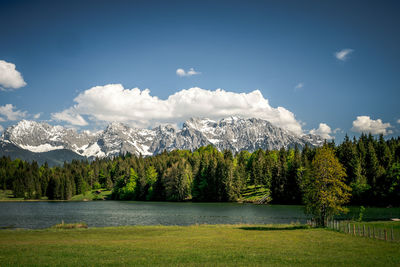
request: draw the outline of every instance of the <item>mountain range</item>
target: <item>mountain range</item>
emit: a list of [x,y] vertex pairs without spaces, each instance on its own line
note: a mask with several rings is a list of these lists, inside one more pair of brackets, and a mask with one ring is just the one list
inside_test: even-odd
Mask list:
[[270,150],[297,146],[300,148],[306,145],[313,146],[320,146],[324,141],[320,136],[309,134],[298,135],[275,126],[266,120],[254,118],[247,118],[229,117],[218,121],[202,118],[192,118],[183,123],[180,129],[173,125],[160,125],[152,129],[134,128],[121,123],[111,123],[104,130],[96,132],[84,131],[78,132],[77,130],[60,126],[53,126],[48,123],[24,120],[4,130],[0,138],[0,156],[6,155],[12,158],[18,157],[25,160],[37,160],[40,164],[46,161],[51,165],[57,165],[65,161],[70,161],[74,159],[89,159],[115,156],[120,154],[129,153],[146,156],[158,154],[165,150],[184,149],[193,150],[211,144],[221,151],[226,149],[236,152],[247,150],[251,152],[260,148]]

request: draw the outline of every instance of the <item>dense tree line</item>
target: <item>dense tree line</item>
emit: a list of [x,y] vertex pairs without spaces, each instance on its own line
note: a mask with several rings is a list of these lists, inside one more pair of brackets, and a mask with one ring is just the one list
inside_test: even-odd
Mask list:
[[[127,154],[109,159],[97,159],[91,162],[85,161],[73,161],[60,167],[49,168],[47,164],[40,166],[35,162],[30,163],[5,157],[0,158],[0,189],[11,189],[16,197],[23,197],[29,199],[40,198],[46,196],[50,199],[70,199],[73,195],[80,194],[91,189],[106,188],[112,190],[112,198],[117,200],[196,201],[236,201],[240,199],[242,191],[250,185],[258,185],[266,188],[271,195],[273,203],[290,204],[302,204],[305,188],[312,175],[312,164],[317,149],[306,146],[301,150],[294,148],[271,151],[258,150],[252,153],[242,151],[234,155],[229,151],[220,152],[210,145],[194,151],[178,150],[149,157],[138,156]],[[334,150],[335,156],[344,167],[345,174],[344,183],[351,188],[351,203],[377,206],[400,205],[400,138],[384,140],[383,135],[377,138],[362,134],[360,138],[351,140],[346,136],[344,142],[336,146],[334,142],[325,144]]]

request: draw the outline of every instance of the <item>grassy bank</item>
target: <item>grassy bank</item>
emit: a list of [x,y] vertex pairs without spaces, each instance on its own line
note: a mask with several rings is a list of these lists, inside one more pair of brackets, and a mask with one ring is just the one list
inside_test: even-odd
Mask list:
[[[75,195],[68,201],[82,201],[101,200],[105,200],[110,198],[111,196],[112,190],[101,189],[99,190],[91,190],[79,195]],[[33,199],[15,198],[12,192],[12,190],[0,190],[0,202],[3,201],[49,201],[47,197],[43,197],[39,199]],[[61,200],[56,200],[56,201],[60,201]]]
[[83,194],[76,195],[71,198],[71,201],[81,201],[100,200],[105,200],[110,198],[111,196],[112,191],[110,190],[103,189],[99,190],[94,190],[88,191]]
[[247,186],[241,193],[241,199],[238,201],[243,202],[252,203],[256,203],[260,201],[267,195],[268,195],[268,191],[265,187],[261,186],[250,185],[252,186]]
[[50,266],[60,265],[78,266],[117,265],[142,266],[154,265],[215,266],[263,266],[268,265],[277,266],[284,265],[289,266],[294,265],[313,266],[317,265],[376,266],[398,266],[400,259],[400,244],[351,236],[333,231],[322,229],[301,229],[305,227],[285,225],[280,226],[272,225],[251,226],[247,225],[204,225],[180,227],[176,226],[139,226],[108,228],[28,230],[0,230],[0,266],[16,265],[33,266],[31,265]]
[[12,190],[0,190],[0,201],[22,201],[25,199],[23,198],[15,198],[13,194]]

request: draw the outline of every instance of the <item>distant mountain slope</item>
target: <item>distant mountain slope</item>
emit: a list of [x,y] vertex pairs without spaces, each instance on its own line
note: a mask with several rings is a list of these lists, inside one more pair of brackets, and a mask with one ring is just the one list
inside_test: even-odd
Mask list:
[[50,151],[46,152],[38,153],[32,152],[28,150],[22,149],[15,145],[8,142],[0,141],[0,157],[4,156],[9,157],[13,160],[17,158],[30,162],[34,160],[38,162],[39,166],[47,162],[49,166],[63,165],[64,161],[70,162],[74,159],[78,160],[82,160],[86,159],[86,158],[70,150],[64,149]]
[[319,146],[324,141],[321,137],[309,134],[300,136],[278,127],[263,119],[250,118],[246,119],[235,117],[231,117],[216,121],[208,119],[192,118],[185,122],[180,130],[171,125],[161,125],[153,129],[145,129],[133,128],[121,123],[111,123],[102,131],[94,133],[87,131],[80,132],[60,126],[52,126],[47,123],[23,120],[5,130],[0,139],[3,145],[0,154],[7,154],[13,157],[17,155],[30,159],[38,159],[42,162],[45,158],[57,163],[78,158],[108,157],[128,152],[135,154],[150,155],[158,154],[165,150],[184,149],[193,150],[211,144],[220,150],[226,149],[236,152],[247,150],[251,152],[261,148],[270,150],[297,146],[301,148],[307,144],[311,146]]

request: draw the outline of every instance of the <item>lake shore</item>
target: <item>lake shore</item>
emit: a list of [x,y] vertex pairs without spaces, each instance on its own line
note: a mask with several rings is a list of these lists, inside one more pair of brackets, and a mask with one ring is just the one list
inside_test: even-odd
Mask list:
[[194,266],[270,266],[324,266],[329,265],[360,266],[397,266],[400,261],[400,243],[382,241],[352,236],[325,229],[299,229],[292,225],[194,225],[190,226],[135,226],[80,229],[6,230],[0,230],[0,266],[16,265],[31,266],[35,265],[58,266],[124,265],[135,266],[152,266],[156,265],[171,266],[177,265]]
[[[15,198],[13,195],[11,190],[0,190],[0,202],[29,202],[52,201],[56,202],[77,201],[98,201],[111,200],[111,196],[112,192],[111,190],[106,190],[92,190],[88,191],[83,194],[75,195],[71,199],[67,200],[50,200],[46,197],[42,197],[41,199],[33,199]],[[242,198],[232,203],[240,203],[261,204],[268,204],[262,201],[264,196],[263,191],[259,192],[256,190],[255,192],[251,192],[251,194],[246,195]],[[182,201],[185,202],[191,202],[189,201]]]
[[66,200],[50,200],[46,197],[43,197],[39,199],[35,199],[15,198],[13,195],[11,190],[0,190],[0,202],[34,202],[47,201],[56,202],[77,201],[87,201],[110,200],[112,191],[110,190],[100,190],[98,193],[97,190],[92,190],[88,191],[83,194],[76,195],[71,198],[72,199]]

